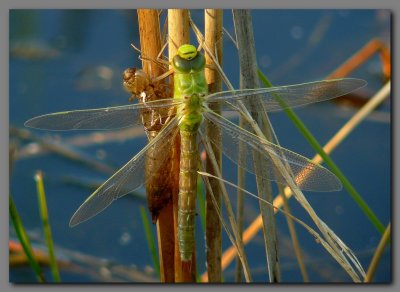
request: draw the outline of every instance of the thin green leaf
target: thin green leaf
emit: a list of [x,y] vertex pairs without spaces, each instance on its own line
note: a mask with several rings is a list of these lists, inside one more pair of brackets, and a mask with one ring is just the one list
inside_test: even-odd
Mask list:
[[50,266],[51,271],[54,281],[59,283],[61,280],[57,264],[52,237],[51,229],[49,219],[45,193],[43,179],[43,175],[41,171],[36,171],[35,178],[38,198],[40,213],[41,218],[46,242],[48,249],[49,254]]
[[12,197],[13,196],[9,195],[9,211],[10,217],[18,238],[20,242],[27,257],[29,263],[32,269],[36,275],[39,282],[46,282],[42,269],[36,260],[34,256],[32,248],[29,239],[23,226],[22,221],[19,215]]
[[160,276],[160,266],[158,261],[158,257],[157,250],[155,244],[155,239],[152,232],[150,222],[145,209],[142,205],[140,209],[141,216],[144,229],[148,246],[151,256],[153,264],[154,269],[159,278]]

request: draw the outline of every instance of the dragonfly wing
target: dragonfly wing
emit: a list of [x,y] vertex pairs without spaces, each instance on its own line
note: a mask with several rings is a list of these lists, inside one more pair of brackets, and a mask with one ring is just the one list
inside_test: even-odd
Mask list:
[[[177,124],[177,118],[174,118],[166,125],[154,139],[150,142],[136,155],[112,176],[97,189],[94,193],[89,196],[73,215],[70,221],[70,226],[72,227],[91,218],[101,212],[115,200],[142,186],[145,182],[151,178],[145,175],[145,164],[147,154],[156,147],[161,152],[166,151],[171,145],[172,141],[178,131]],[[157,164],[162,166],[162,163]],[[163,157],[166,158],[167,154]]]
[[140,122],[141,115],[150,115],[154,117],[154,119],[165,118],[170,115],[175,105],[180,103],[171,99],[165,99],[144,103],[95,109],[79,110],[67,111],[48,114],[33,118],[25,122],[25,126],[38,129],[53,130],[75,130],[79,129],[94,130],[102,130],[122,128],[135,125]]
[[[206,119],[221,129],[222,147],[223,153],[240,167],[241,167],[252,173],[256,174],[254,167],[254,155],[257,155],[257,159],[262,159],[262,165],[267,168],[261,170],[262,179],[266,179],[275,181],[280,184],[287,185],[286,180],[277,167],[277,162],[288,166],[287,170],[292,173],[294,180],[300,189],[312,191],[333,191],[340,190],[342,186],[340,181],[335,175],[325,168],[298,154],[270,142],[242,129],[233,123],[212,112],[206,112],[204,115]],[[239,159],[239,144],[243,149],[243,159]]]
[[246,106],[250,112],[260,111],[259,106],[252,111],[252,103],[254,103],[254,98],[257,96],[263,105],[266,112],[275,111],[327,100],[344,95],[360,88],[367,84],[364,80],[352,78],[345,78],[343,79],[327,80],[300,84],[285,86],[265,88],[255,89],[248,89],[220,92],[207,96],[207,104],[217,103],[221,105],[221,110],[231,111],[232,110],[240,110],[240,101]]

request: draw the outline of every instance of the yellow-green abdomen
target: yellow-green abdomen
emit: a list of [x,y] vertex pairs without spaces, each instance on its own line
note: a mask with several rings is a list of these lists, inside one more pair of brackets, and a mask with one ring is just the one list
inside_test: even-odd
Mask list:
[[195,246],[195,222],[196,206],[197,184],[197,164],[199,155],[198,151],[197,136],[197,132],[189,131],[180,131],[181,139],[180,165],[179,182],[178,211],[178,234],[179,248],[182,261],[189,261]]

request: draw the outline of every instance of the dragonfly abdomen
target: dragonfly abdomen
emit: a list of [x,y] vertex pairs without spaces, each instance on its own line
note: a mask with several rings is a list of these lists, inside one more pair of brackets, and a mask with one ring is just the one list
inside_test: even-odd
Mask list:
[[182,261],[190,261],[195,245],[195,217],[196,213],[195,208],[197,188],[197,176],[198,156],[197,131],[181,131],[181,142],[180,165],[179,185],[178,214],[178,234],[179,248]]

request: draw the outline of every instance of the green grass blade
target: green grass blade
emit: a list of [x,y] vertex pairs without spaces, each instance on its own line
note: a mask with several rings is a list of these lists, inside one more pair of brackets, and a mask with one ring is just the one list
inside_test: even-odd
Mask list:
[[36,275],[39,282],[46,282],[42,269],[36,260],[34,256],[32,248],[29,239],[23,226],[22,221],[19,215],[12,197],[13,196],[9,195],[9,211],[10,217],[18,238],[20,242],[27,257],[29,263],[32,269]]
[[144,229],[148,246],[151,256],[153,264],[154,269],[159,278],[160,276],[160,267],[158,259],[157,250],[155,244],[155,239],[151,230],[150,222],[147,215],[145,208],[141,205],[140,210],[141,216]]
[[[314,149],[323,159],[331,171],[338,177],[349,194],[358,205],[364,213],[380,234],[384,233],[385,229],[384,225],[380,221],[368,205],[362,198],[355,188],[329,156],[327,155],[318,142],[307,128],[296,115],[293,110],[289,108],[285,108],[284,111],[299,130],[309,143]],[[261,81],[265,86],[270,87],[272,84],[259,69],[258,71],[259,77]]]
[[50,263],[50,267],[53,278],[55,282],[59,283],[61,280],[57,264],[52,237],[51,229],[49,219],[45,192],[43,180],[43,175],[41,171],[37,171],[35,175],[36,186],[37,190],[38,200],[40,212],[45,238],[48,249]]

